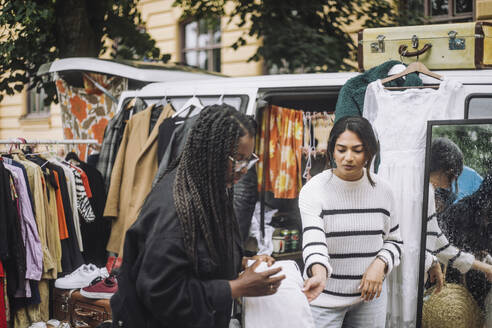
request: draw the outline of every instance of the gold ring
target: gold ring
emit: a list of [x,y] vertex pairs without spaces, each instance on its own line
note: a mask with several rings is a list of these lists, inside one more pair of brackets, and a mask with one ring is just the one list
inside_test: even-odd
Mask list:
[[271,284],[269,285],[270,289],[271,290],[275,289],[274,288],[273,284]]

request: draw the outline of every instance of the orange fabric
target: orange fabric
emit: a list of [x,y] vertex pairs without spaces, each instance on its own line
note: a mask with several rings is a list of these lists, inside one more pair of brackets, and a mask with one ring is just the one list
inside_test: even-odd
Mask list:
[[56,203],[58,218],[58,226],[59,230],[60,240],[63,240],[69,238],[68,229],[67,229],[65,213],[64,212],[62,197],[60,187],[59,177],[57,172],[53,170],[53,172],[57,186],[56,193]]
[[266,139],[266,128],[268,116],[270,120],[269,131],[269,155],[268,162],[269,174],[265,182],[266,190],[273,192],[275,198],[280,198],[291,199],[297,197],[302,186],[301,171],[302,142],[303,134],[303,112],[301,111],[270,105],[263,114],[261,125],[261,133],[257,142],[257,147],[260,159],[258,167],[258,188],[261,192],[261,187],[263,179],[264,152]]
[[76,166],[71,166],[74,168],[80,173],[84,187],[85,190],[88,198],[92,198],[92,195],[89,183],[88,178],[86,174],[83,170]]

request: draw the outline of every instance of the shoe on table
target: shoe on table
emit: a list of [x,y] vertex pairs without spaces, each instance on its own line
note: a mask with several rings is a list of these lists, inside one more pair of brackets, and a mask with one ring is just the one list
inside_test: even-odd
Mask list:
[[107,270],[103,269],[103,271],[93,264],[86,265],[84,264],[78,268],[73,272],[55,281],[55,287],[61,289],[73,289],[82,288],[90,285],[91,281],[100,276],[107,275]]

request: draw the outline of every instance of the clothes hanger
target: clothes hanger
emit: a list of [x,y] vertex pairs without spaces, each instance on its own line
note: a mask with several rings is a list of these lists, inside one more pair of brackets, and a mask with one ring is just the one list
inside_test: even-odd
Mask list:
[[[11,154],[13,149],[16,149],[20,151],[20,144],[16,142],[13,142],[10,146],[9,150],[9,154]],[[18,137],[13,140],[15,141],[19,141],[23,143],[24,145],[26,142],[27,141],[23,138]]]
[[222,93],[217,102],[218,105],[220,105],[224,104],[224,99],[223,101],[224,97],[224,93],[223,95]]
[[200,109],[199,110],[203,109],[204,106],[202,104],[199,98],[194,95],[193,96],[193,97],[188,100],[181,109],[174,114],[173,115],[172,117],[174,118],[187,111],[188,110],[193,110],[196,108]]
[[[419,62],[414,62],[409,64],[406,69],[401,72],[397,74],[393,75],[381,80],[381,82],[384,86],[384,84],[390,82],[407,75],[415,72],[423,74],[441,81],[444,79],[441,75],[431,72],[423,63]],[[398,90],[413,88],[438,88],[438,85],[429,85],[425,86],[420,86],[398,87],[385,87],[385,89],[389,89]]]
[[167,95],[165,95],[165,97],[160,100],[156,103],[154,108],[156,108],[163,107],[169,103],[168,98],[167,100]]
[[65,161],[68,161],[73,160],[80,163],[81,161],[76,153],[77,152],[72,151],[68,153],[65,157]]
[[135,106],[137,98],[137,96],[136,96],[130,100],[127,104],[125,108],[126,110],[130,110],[131,109]]

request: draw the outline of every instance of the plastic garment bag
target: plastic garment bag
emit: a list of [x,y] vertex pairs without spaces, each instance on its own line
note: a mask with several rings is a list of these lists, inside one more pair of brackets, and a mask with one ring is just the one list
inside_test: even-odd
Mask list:
[[[303,285],[303,280],[300,271],[295,261],[287,260],[285,261],[278,261],[269,268],[264,261],[257,267],[256,271],[261,272],[273,268],[280,267],[283,269],[277,275],[285,274],[286,278],[282,282],[276,293],[272,295],[260,297],[244,297],[244,324],[245,328],[266,328],[293,327],[314,328],[314,324],[308,300],[302,291]],[[248,265],[252,265],[254,261],[249,261]]]

